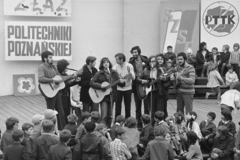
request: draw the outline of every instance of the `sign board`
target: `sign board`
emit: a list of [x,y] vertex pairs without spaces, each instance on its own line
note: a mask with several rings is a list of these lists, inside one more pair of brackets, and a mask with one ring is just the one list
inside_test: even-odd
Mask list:
[[13,79],[14,93],[15,96],[23,96],[32,95],[36,95],[36,90],[35,75],[33,74],[23,74],[21,75],[13,75]]
[[223,1],[213,0],[202,0],[201,7],[201,41],[206,42],[209,50],[210,50],[214,47],[216,47],[221,51],[223,45],[227,44],[231,47],[230,50],[232,50],[232,47],[234,43],[239,43],[240,28],[239,21],[240,1],[238,0],[227,0]]
[[11,22],[5,22],[5,60],[22,61],[37,61],[41,60],[41,53],[47,50],[51,51],[54,55],[54,60],[64,59],[68,60],[72,60],[71,46],[72,48],[72,38],[71,34],[72,32],[72,28],[71,23],[65,22],[27,22],[13,21]]
[[167,46],[172,46],[174,51],[174,53],[185,52],[190,48],[195,53],[197,52],[199,44],[199,8],[200,4],[199,1],[186,0],[184,1],[162,1],[160,7],[160,49],[161,53],[166,53],[167,51]]
[[71,15],[71,0],[4,0],[4,15],[21,16],[42,16],[61,17],[70,17]]

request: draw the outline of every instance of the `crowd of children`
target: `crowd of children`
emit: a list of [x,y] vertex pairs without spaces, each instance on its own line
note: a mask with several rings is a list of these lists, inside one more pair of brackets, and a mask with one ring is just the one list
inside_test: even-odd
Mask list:
[[171,116],[165,117],[164,112],[159,111],[155,112],[153,126],[149,115],[145,114],[141,118],[143,125],[142,131],[138,131],[137,126],[137,120],[132,117],[126,119],[121,115],[117,116],[115,124],[109,129],[104,123],[99,122],[101,115],[95,111],[91,113],[83,112],[80,125],[77,124],[78,118],[73,114],[68,115],[68,123],[62,131],[56,130],[56,116],[57,112],[47,108],[43,115],[37,114],[32,117],[32,123],[23,123],[21,131],[18,126],[19,122],[17,118],[11,117],[6,120],[6,130],[2,135],[0,148],[4,154],[4,160],[83,160],[128,160],[126,159],[136,160],[140,157],[147,160],[171,160],[176,159],[199,160],[203,160],[203,156],[202,152],[209,153],[209,160],[240,160],[240,133],[236,131],[236,126],[232,119],[231,112],[222,109],[221,116],[221,120],[217,127],[214,122],[216,115],[214,112],[209,112],[206,119],[199,124],[196,122],[197,116],[197,112],[191,112],[185,117],[180,111]]

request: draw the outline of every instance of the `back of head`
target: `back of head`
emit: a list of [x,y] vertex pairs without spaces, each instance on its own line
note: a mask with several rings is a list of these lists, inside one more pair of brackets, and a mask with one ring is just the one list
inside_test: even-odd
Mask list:
[[120,123],[124,123],[125,119],[123,115],[118,115],[116,118],[116,122],[122,124]]
[[116,137],[120,136],[126,132],[124,129],[125,128],[119,127],[115,129],[115,131]]
[[186,133],[189,144],[191,145],[195,144],[198,139],[198,138],[197,134],[193,131],[189,131]]
[[139,46],[134,46],[131,50],[130,52],[132,53],[134,50],[138,50],[137,51],[139,55],[141,54],[141,50]]
[[101,131],[102,129],[106,129],[107,127],[105,123],[100,123],[96,126],[95,130],[97,131]]
[[147,114],[143,114],[141,118],[144,124],[149,124],[150,122],[150,116]]
[[14,130],[12,134],[12,137],[14,141],[20,141],[21,138],[23,138],[23,131],[18,129],[16,130]]
[[221,136],[225,136],[225,138],[228,134],[229,136],[229,130],[226,126],[222,125],[218,127],[218,132],[220,135]]
[[164,120],[164,112],[160,111],[156,111],[158,112],[155,112],[154,117],[155,118],[159,120],[160,121]]
[[156,127],[154,127],[154,132],[155,136],[163,136],[169,131],[167,127],[168,126],[160,125]]
[[226,120],[227,121],[232,121],[232,116],[231,112],[227,111],[228,110],[223,110],[221,113],[224,117]]
[[89,112],[85,111],[86,112],[83,112],[81,116],[81,120],[84,121],[84,120],[89,118],[90,116],[91,118],[91,114]]
[[91,120],[96,123],[98,123],[101,117],[100,113],[97,111],[92,111],[91,114]]
[[77,122],[78,118],[76,115],[72,114],[68,115],[67,118],[69,123],[73,123]]
[[71,132],[69,130],[65,129],[61,131],[60,134],[60,141],[64,143],[68,142],[71,137]]
[[49,55],[52,55],[53,57],[53,53],[49,51],[46,51],[42,52],[41,56],[42,62],[45,62],[44,58],[48,58]]
[[218,66],[217,63],[211,62],[210,63],[208,67],[209,72],[217,69]]
[[95,123],[91,121],[89,123],[88,121],[85,125],[85,128],[88,133],[90,133],[94,131],[96,127]]
[[26,131],[30,128],[34,126],[33,125],[29,123],[24,123],[22,126],[22,130],[25,131]]
[[48,133],[52,132],[54,127],[54,125],[53,121],[45,119],[42,123],[43,131],[43,132]]
[[6,125],[7,130],[12,130],[13,129],[15,124],[20,122],[19,121],[18,119],[14,117],[11,117],[7,119],[5,123]]
[[132,128],[136,128],[137,124],[137,120],[135,118],[131,117],[130,117],[126,119],[125,123],[125,127]]

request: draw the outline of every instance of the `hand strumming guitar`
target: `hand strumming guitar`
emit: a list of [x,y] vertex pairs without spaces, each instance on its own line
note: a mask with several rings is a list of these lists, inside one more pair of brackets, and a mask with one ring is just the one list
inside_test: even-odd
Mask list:
[[146,80],[141,80],[141,81],[142,84],[146,84],[150,81]]

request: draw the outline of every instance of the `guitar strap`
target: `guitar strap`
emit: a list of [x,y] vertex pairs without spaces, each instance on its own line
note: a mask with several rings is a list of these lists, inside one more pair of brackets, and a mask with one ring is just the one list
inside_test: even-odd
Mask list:
[[160,69],[162,73],[165,73],[162,67],[158,68]]

